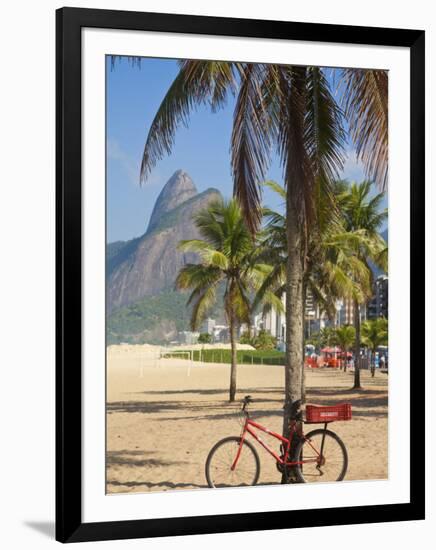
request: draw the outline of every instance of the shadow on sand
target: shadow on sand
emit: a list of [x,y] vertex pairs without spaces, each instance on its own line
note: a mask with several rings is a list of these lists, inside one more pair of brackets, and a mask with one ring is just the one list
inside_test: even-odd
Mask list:
[[153,451],[150,452],[126,450],[121,451],[109,451],[106,453],[107,465],[116,466],[141,467],[151,467],[169,466],[179,464],[187,464],[187,461],[169,461],[152,458],[143,458],[153,453]]
[[[127,487],[134,488],[132,487],[154,488],[158,487],[164,489],[197,488],[205,488],[207,487],[206,483],[201,485],[193,483],[175,483],[166,481],[158,482],[132,481],[121,482],[113,480],[115,481],[108,481],[106,486],[117,487]],[[111,494],[117,494],[115,492]]]
[[[240,410],[240,402],[231,403],[227,401],[227,388],[205,390],[201,389],[150,391],[137,393],[143,395],[162,396],[162,400],[154,401],[146,401],[140,400],[111,402],[106,405],[108,414],[114,413],[165,414],[157,420],[164,421],[170,421],[174,419],[171,415],[166,416],[165,413],[181,413],[185,416],[177,414],[177,418],[181,420],[191,419],[202,420],[219,420],[235,418]],[[318,405],[330,405],[334,403],[349,402],[353,405],[353,416],[366,417],[385,417],[388,413],[371,409],[387,406],[387,391],[382,389],[361,388],[361,389],[312,387],[307,389],[307,403]],[[247,394],[254,394],[254,399],[251,411],[253,418],[282,416],[283,390],[266,386],[265,388],[244,388],[238,390],[238,397]],[[223,400],[205,401],[188,400],[188,395],[222,396]],[[169,396],[184,396],[183,400],[173,399]],[[262,408],[256,410],[256,404]],[[272,397],[263,397],[265,394]]]

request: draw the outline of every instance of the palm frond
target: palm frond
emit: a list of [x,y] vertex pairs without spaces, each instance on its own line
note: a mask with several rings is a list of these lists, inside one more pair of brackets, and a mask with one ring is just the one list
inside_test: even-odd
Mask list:
[[223,227],[220,221],[221,212],[224,204],[222,201],[211,201],[208,205],[208,207],[200,210],[194,216],[194,222],[204,240],[210,243],[217,250],[221,249],[225,238]]
[[375,258],[374,261],[375,265],[381,269],[386,273],[388,273],[388,248],[386,245],[379,253]]
[[267,221],[267,226],[271,227],[273,226],[277,227],[281,227],[284,225],[285,221],[285,216],[273,210],[268,208],[264,208],[262,212],[263,216]]
[[331,93],[327,80],[322,70],[317,67],[309,67],[307,71],[307,101],[305,125],[305,138],[307,150],[313,166],[314,176],[321,179],[330,184],[338,177],[343,168],[345,158],[344,154],[345,134],[342,122],[343,115]]
[[222,273],[220,269],[214,266],[205,266],[201,264],[187,264],[181,268],[176,279],[175,285],[177,290],[196,289],[201,289],[215,284],[222,278]]
[[320,310],[326,313],[329,319],[333,319],[336,312],[336,298],[327,286],[325,284],[322,289],[318,282],[320,281],[315,281],[313,277],[309,277],[306,282],[307,282],[307,288],[311,293],[316,303]]
[[345,325],[340,327],[335,330],[335,334],[337,341],[338,345],[340,346],[342,350],[347,350],[352,347],[355,340],[355,328],[349,325]]
[[286,200],[286,191],[284,187],[278,183],[272,180],[268,180],[264,182],[262,182],[262,186],[263,186],[267,187],[273,191],[285,200]]
[[193,60],[188,60],[181,63],[179,72],[164,98],[156,114],[150,127],[144,148],[140,172],[141,181],[145,181],[151,170],[160,159],[166,154],[170,154],[173,146],[176,132],[180,125],[187,126],[189,115],[199,105],[209,102],[215,110],[224,104],[227,90],[235,91],[235,80],[231,66],[228,62]]
[[345,159],[344,153],[345,147],[345,132],[343,126],[343,114],[332,94],[327,80],[322,70],[317,67],[308,67],[307,72],[305,132],[304,138],[310,160],[315,181],[313,191],[315,207],[315,216],[316,224],[313,228],[321,232],[324,224],[340,219],[334,190],[334,184],[343,168]]
[[242,280],[238,279],[235,286],[235,290],[232,296],[232,307],[238,322],[250,324],[250,320],[251,306],[249,297],[246,289]]
[[369,348],[374,351],[380,346],[388,344],[388,323],[387,319],[381,318],[377,318],[379,319],[368,320],[363,323],[361,328],[362,332],[362,342]]
[[262,300],[265,307],[274,308],[276,312],[281,313],[285,313],[285,307],[281,298],[278,294],[269,290],[264,293]]
[[340,85],[343,89],[342,102],[346,116],[349,122],[352,139],[356,145],[356,155],[363,163],[369,177],[375,180],[382,189],[386,189],[388,176],[388,72],[382,70],[344,69]]
[[221,252],[213,247],[209,242],[198,239],[179,241],[178,247],[180,250],[188,252],[193,252],[199,255],[203,263],[207,264],[209,266],[218,268],[224,270],[229,267],[229,262],[227,257]]
[[241,70],[241,82],[234,113],[234,117],[231,144],[231,162],[234,181],[234,194],[237,198],[241,206],[243,214],[250,231],[254,234],[261,224],[261,194],[258,183],[263,180],[270,162],[271,142],[271,122],[265,105],[262,86],[265,70],[264,65],[248,63]]
[[253,303],[253,309],[255,309],[265,298],[268,292],[275,292],[280,287],[284,284],[285,279],[285,275],[286,265],[284,261],[275,265],[264,275],[263,280],[260,285],[257,286],[257,291],[254,298]]
[[204,318],[208,310],[212,307],[216,300],[216,285],[207,287],[200,292],[193,291],[189,303],[193,302],[193,307],[191,317],[191,330],[197,330],[201,322]]
[[177,248],[182,251],[189,252],[194,252],[200,254],[204,252],[212,252],[215,250],[212,245],[208,242],[203,240],[197,239],[192,239],[190,240],[185,240],[179,241]]

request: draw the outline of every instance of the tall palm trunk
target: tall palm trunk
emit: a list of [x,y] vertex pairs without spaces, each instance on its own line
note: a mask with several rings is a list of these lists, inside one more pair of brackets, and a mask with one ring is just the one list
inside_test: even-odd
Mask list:
[[372,348],[374,349],[371,349],[371,377],[374,377],[375,375],[375,358],[376,348]]
[[358,302],[354,299],[354,315],[355,337],[355,347],[354,351],[355,359],[354,382],[353,389],[361,389],[360,378],[360,371],[361,361],[360,356],[361,338],[360,307]]
[[236,335],[236,321],[233,313],[231,313],[229,317],[229,322],[231,350],[231,372],[230,379],[229,402],[235,402],[236,390],[237,364],[237,358]]
[[[298,221],[301,213],[296,206],[296,201],[291,199],[288,189],[286,223],[288,256],[286,268],[286,353],[285,376],[285,401],[283,427],[283,437],[289,437],[289,431],[290,413],[293,403],[301,398],[302,382],[302,366],[303,360],[302,345],[303,323],[304,314],[303,307],[303,279],[302,246],[303,242],[301,225]],[[282,483],[288,482],[285,472],[282,476]]]

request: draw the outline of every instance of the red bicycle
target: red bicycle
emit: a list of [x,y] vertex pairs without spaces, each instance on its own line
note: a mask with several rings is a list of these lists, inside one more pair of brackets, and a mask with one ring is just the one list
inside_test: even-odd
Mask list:
[[[323,482],[342,481],[345,477],[348,465],[348,457],[345,445],[339,437],[327,427],[330,422],[337,420],[351,420],[351,405],[347,403],[326,407],[306,405],[306,421],[302,420],[301,401],[294,402],[290,412],[290,436],[286,438],[251,419],[247,407],[252,401],[251,396],[245,396],[241,411],[245,417],[242,431],[239,437],[227,437],[216,443],[209,453],[206,462],[206,477],[209,487],[253,486],[258,482],[260,474],[260,460],[255,447],[247,439],[248,433],[275,459],[277,468],[284,475],[287,482]],[[280,441],[280,455],[259,437],[257,430],[265,433]],[[324,423],[324,427],[304,434],[302,429],[304,424]]]

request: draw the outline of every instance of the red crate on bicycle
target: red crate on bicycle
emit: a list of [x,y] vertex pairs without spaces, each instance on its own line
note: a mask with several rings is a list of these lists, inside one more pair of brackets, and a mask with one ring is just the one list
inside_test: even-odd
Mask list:
[[335,421],[343,421],[352,419],[351,404],[349,403],[340,404],[331,406],[324,406],[306,405],[306,423],[323,423]]

